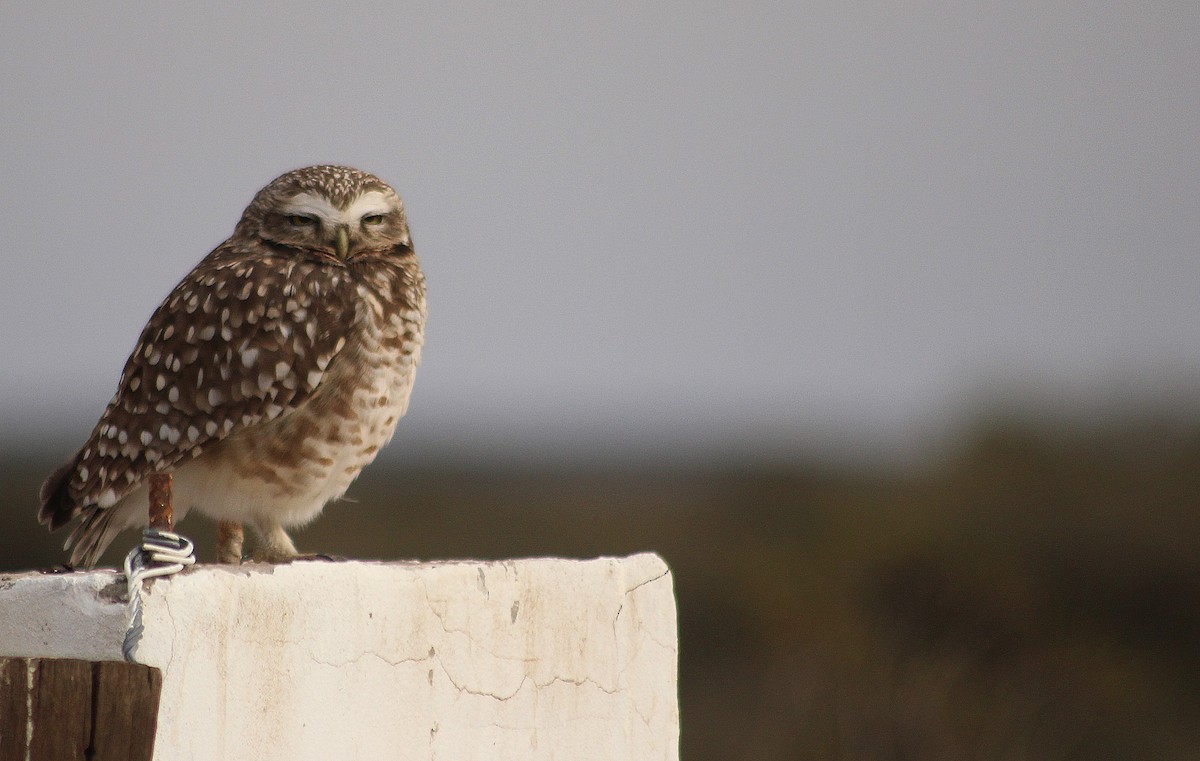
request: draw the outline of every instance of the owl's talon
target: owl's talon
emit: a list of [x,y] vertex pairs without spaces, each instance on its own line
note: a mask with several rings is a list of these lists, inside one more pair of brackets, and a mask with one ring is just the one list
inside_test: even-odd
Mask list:
[[268,548],[257,548],[249,555],[249,559],[253,562],[271,564],[289,564],[295,560],[300,559],[300,556],[295,554],[282,552]]
[[286,554],[260,549],[251,554],[253,561],[274,564],[288,564],[300,561],[343,562],[347,562],[348,558],[342,556],[320,553]]
[[308,553],[296,556],[293,560],[302,561],[344,562],[349,560],[347,557],[323,553]]

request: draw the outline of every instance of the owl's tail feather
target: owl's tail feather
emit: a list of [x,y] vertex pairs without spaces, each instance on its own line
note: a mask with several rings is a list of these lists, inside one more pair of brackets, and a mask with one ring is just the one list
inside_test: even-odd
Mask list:
[[50,530],[54,531],[64,526],[79,514],[81,508],[70,494],[69,485],[76,470],[77,454],[50,475],[42,485],[39,493],[41,504],[38,514],[38,522],[49,526]]
[[124,526],[119,524],[114,525],[113,520],[117,512],[115,508],[103,509],[94,506],[85,515],[83,519],[74,529],[64,545],[64,549],[71,549],[71,564],[75,566],[92,567],[97,563],[101,555]]
[[103,552],[123,526],[113,522],[116,510],[82,506],[70,492],[69,485],[76,472],[78,454],[49,476],[41,487],[40,494],[39,522],[49,527],[51,531],[60,529],[83,512],[83,519],[74,527],[63,548],[72,550],[70,562],[75,566],[94,566]]

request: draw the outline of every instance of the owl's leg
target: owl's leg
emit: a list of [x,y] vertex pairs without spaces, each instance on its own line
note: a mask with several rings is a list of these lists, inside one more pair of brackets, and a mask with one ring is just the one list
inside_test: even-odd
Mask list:
[[259,538],[259,547],[254,553],[255,560],[272,563],[288,562],[296,558],[299,554],[293,542],[282,526],[277,523],[270,524],[256,523],[255,528]]
[[225,564],[240,564],[243,556],[244,530],[242,523],[221,520],[217,525],[217,562]]

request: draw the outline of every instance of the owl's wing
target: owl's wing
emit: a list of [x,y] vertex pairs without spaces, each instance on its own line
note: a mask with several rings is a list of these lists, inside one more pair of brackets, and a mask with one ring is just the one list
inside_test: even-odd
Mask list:
[[43,485],[39,519],[55,530],[83,511],[111,507],[152,473],[168,471],[180,462],[200,454],[204,448],[240,430],[288,413],[312,394],[343,346],[346,324],[354,318],[354,305],[337,286],[339,277],[312,264],[270,257],[247,258],[223,256],[220,247],[183,279],[152,315],[124,369],[117,391],[82,450]]

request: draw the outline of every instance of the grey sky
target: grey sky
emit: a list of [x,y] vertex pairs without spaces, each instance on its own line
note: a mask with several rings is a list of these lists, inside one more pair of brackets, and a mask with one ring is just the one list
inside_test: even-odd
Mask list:
[[316,162],[348,163],[380,174],[404,195],[430,287],[428,344],[410,415],[397,438],[408,446],[533,449],[628,441],[650,448],[902,435],[975,399],[1015,386],[1053,398],[1107,399],[1200,381],[1200,11],[1194,2],[1053,3],[792,3],[786,3],[290,4],[5,4],[0,11],[0,134],[3,279],[0,283],[0,418],[18,430],[41,424],[81,438],[106,402],[142,323],[173,284],[228,233],[254,191],[285,169]]

